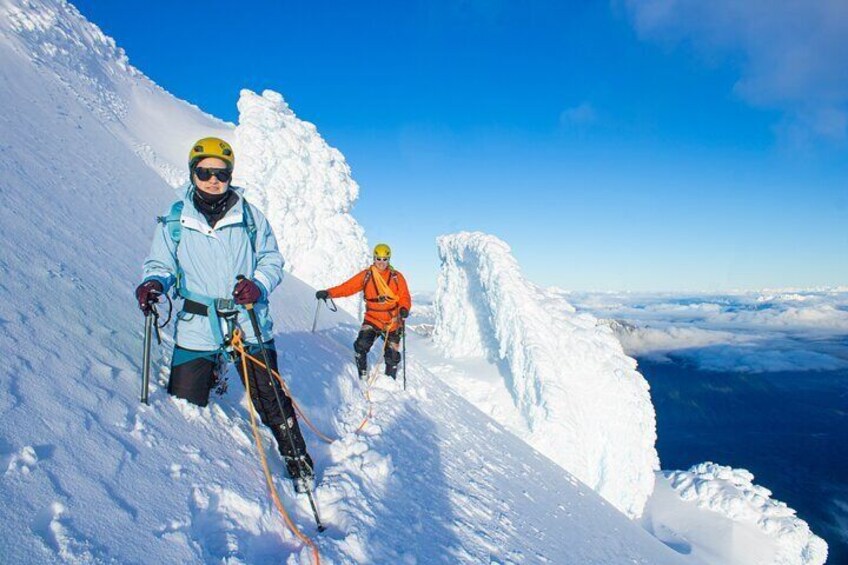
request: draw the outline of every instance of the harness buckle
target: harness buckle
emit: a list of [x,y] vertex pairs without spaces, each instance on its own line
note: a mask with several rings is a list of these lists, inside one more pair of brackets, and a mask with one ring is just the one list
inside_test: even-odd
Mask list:
[[222,314],[228,314],[229,312],[233,312],[237,310],[236,305],[236,301],[231,298],[215,298],[215,309]]
[[229,314],[233,314],[238,312],[237,306],[234,299],[215,298],[214,301],[214,307],[217,312],[221,315],[225,316]]

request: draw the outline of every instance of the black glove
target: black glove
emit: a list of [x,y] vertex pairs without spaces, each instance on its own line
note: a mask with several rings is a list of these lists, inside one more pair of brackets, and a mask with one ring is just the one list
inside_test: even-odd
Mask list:
[[399,314],[401,318],[406,319],[409,315],[409,309],[405,308],[406,307],[401,307],[399,311]]
[[236,304],[243,305],[250,304],[254,304],[260,300],[262,296],[262,292],[258,285],[252,280],[243,277],[236,285],[232,294],[235,299]]
[[316,299],[322,300],[326,300],[329,296],[329,292],[326,290],[320,290],[316,292]]
[[139,285],[136,289],[135,294],[138,301],[139,307],[145,315],[148,315],[152,312],[153,304],[158,303],[158,298],[164,291],[163,285],[158,280],[149,280]]

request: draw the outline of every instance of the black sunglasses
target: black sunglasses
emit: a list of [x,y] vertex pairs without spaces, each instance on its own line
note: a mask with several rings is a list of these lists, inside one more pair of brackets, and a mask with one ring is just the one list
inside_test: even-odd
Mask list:
[[388,257],[379,257],[375,256],[374,259],[374,261],[388,261],[391,259]]
[[213,175],[222,183],[230,181],[232,177],[232,171],[228,169],[214,168],[208,168],[196,167],[194,171],[200,181],[209,181]]

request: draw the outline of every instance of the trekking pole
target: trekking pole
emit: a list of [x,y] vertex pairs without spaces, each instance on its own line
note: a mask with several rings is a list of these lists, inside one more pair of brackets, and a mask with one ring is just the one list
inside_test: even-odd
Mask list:
[[[333,299],[329,298],[330,299],[318,299],[323,302],[331,312],[337,312],[338,308]],[[315,333],[319,316],[320,306],[320,301],[316,305],[316,310],[311,331],[311,333]]]
[[407,383],[406,374],[407,365],[406,350],[406,337],[405,320],[403,320],[401,328],[402,328],[402,333],[403,365],[403,389],[405,392]]
[[319,317],[320,308],[321,304],[319,299],[317,302],[316,300],[316,306],[314,318],[311,330],[312,331],[310,332],[314,334],[316,330]]
[[[291,451],[295,456],[295,460],[302,478],[304,474],[304,462],[302,457],[297,456],[298,451],[296,448],[291,429],[288,424],[285,411],[283,408],[278,391],[278,386],[274,379],[268,354],[264,346],[264,342],[259,324],[254,308],[254,304],[250,303],[245,305],[249,316],[254,333],[258,343],[269,381],[271,387],[274,392],[275,399],[283,419],[283,427],[285,431]],[[314,499],[311,490],[307,488],[306,492],[317,526],[318,532],[323,532],[325,528],[320,519]],[[243,275],[238,275],[236,280],[241,280],[245,278]],[[245,375],[246,380],[249,375]]]
[[153,325],[155,316],[151,310],[145,317],[144,343],[143,356],[143,362],[142,385],[140,399],[141,403],[148,405],[148,395],[152,338]]
[[[148,405],[148,396],[151,356],[152,335],[154,328],[156,332],[157,343],[162,346],[161,330],[170,320],[173,309],[173,303],[169,297],[165,295],[169,304],[169,313],[165,323],[160,326],[159,321],[160,315],[155,303],[149,305],[151,308],[149,313],[145,315],[145,331],[144,340],[143,363],[141,402]],[[154,295],[156,303],[161,294],[157,293]]]

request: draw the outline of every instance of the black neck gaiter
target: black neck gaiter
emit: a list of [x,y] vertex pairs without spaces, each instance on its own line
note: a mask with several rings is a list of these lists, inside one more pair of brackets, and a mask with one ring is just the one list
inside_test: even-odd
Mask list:
[[224,193],[218,194],[213,194],[205,192],[196,187],[192,198],[193,202],[198,211],[205,217],[210,227],[214,227],[217,222],[225,215],[237,200],[237,197],[233,191],[228,188]]

